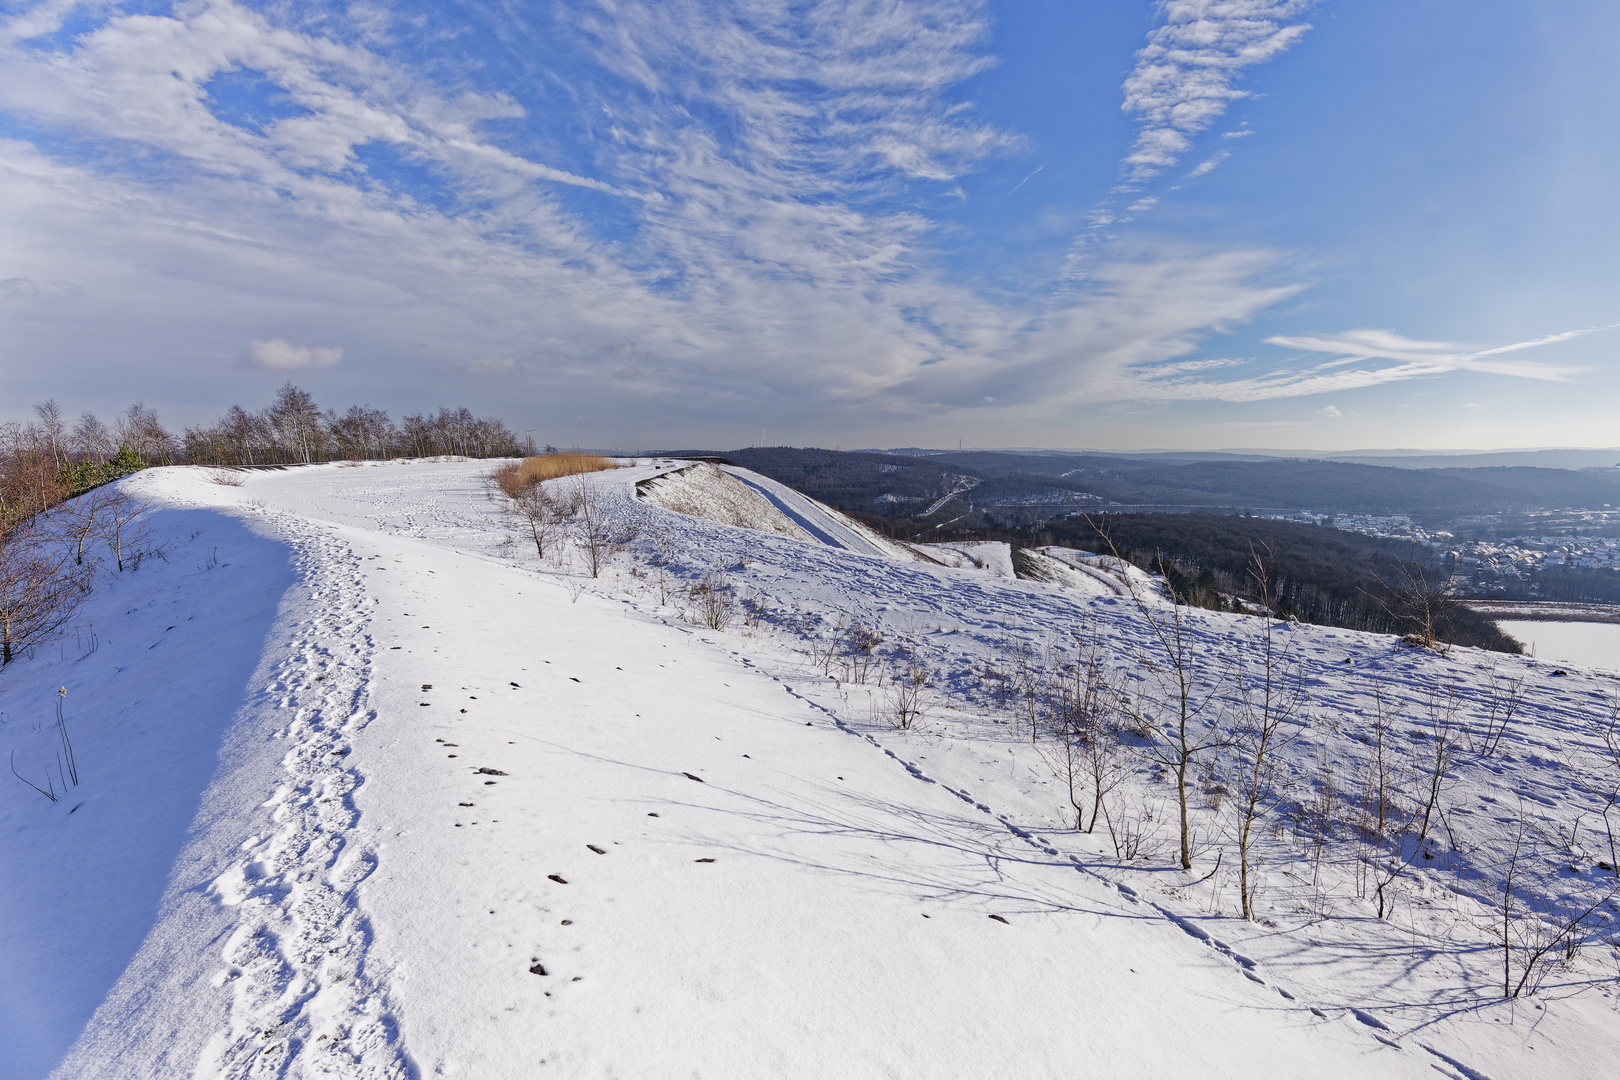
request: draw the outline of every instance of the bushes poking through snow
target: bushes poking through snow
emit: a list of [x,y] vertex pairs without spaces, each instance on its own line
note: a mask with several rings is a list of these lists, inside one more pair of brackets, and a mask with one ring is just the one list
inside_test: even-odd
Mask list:
[[716,631],[725,630],[734,619],[736,604],[732,589],[723,570],[716,567],[710,569],[701,580],[689,586],[687,592],[692,604],[686,615],[694,623]]
[[925,664],[915,657],[907,656],[905,664],[889,678],[887,687],[883,691],[881,716],[889,725],[901,730],[911,730],[925,717],[928,707],[927,690],[933,679]]

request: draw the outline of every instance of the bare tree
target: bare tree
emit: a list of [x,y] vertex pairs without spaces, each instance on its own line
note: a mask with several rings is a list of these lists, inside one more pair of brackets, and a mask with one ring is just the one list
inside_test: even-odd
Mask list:
[[74,426],[72,437],[73,451],[84,460],[97,464],[103,464],[117,451],[112,436],[104,423],[91,412],[84,412]]
[[609,553],[614,524],[608,507],[599,490],[584,474],[575,479],[571,492],[577,534],[592,578],[598,577]]
[[[1189,626],[1184,598],[1174,589],[1169,590],[1170,611],[1155,611],[1127,571],[1125,578],[1133,601],[1156,647],[1138,654],[1140,662],[1149,673],[1157,691],[1148,708],[1170,713],[1167,724],[1156,715],[1141,714],[1141,726],[1155,735],[1145,751],[1149,758],[1170,771],[1176,786],[1179,814],[1180,864],[1183,869],[1192,869],[1193,834],[1188,801],[1188,781],[1195,763],[1229,745],[1221,694],[1224,677],[1209,677],[1199,671],[1197,641]],[[1087,516],[1087,524],[1106,541],[1114,558],[1123,566],[1125,560],[1104,530]]]
[[339,456],[351,460],[362,460],[385,457],[398,437],[386,412],[366,406],[354,405],[342,417],[330,409],[326,415],[326,424],[336,444],[335,450]]
[[926,665],[914,656],[906,656],[904,665],[892,677],[886,690],[883,711],[884,717],[890,725],[901,730],[910,730],[923,718],[927,710],[926,689],[931,681],[931,675]]
[[690,586],[688,592],[694,603],[693,614],[697,623],[713,630],[724,630],[730,625],[735,613],[735,609],[731,586],[722,569],[714,567],[707,572],[702,580]]
[[1421,857],[1428,857],[1426,846],[1431,829],[1441,809],[1442,798],[1455,761],[1458,705],[1454,689],[1437,685],[1430,688],[1426,703],[1426,729],[1421,734],[1428,747],[1414,770],[1415,800],[1395,838],[1395,848],[1382,868],[1376,873],[1375,894],[1378,918],[1386,918],[1393,909],[1395,899],[1391,887]]
[[98,534],[107,544],[121,573],[125,568],[125,563],[133,553],[140,551],[148,536],[145,526],[146,505],[120,491],[111,491],[105,499],[100,510],[100,525]]
[[1546,837],[1526,821],[1522,798],[1511,834],[1498,843],[1501,849],[1501,899],[1494,916],[1493,933],[1502,958],[1502,996],[1513,1000],[1526,993],[1536,993],[1552,965],[1573,963],[1587,942],[1595,914],[1613,900],[1620,886],[1581,890],[1555,898],[1528,895],[1520,886],[1520,869],[1527,862],[1549,859],[1553,850]]
[[1240,870],[1239,877],[1242,914],[1247,919],[1254,920],[1253,835],[1256,821],[1277,799],[1275,754],[1300,735],[1301,728],[1287,730],[1306,701],[1302,666],[1293,654],[1293,636],[1279,644],[1279,629],[1273,611],[1273,560],[1270,548],[1250,552],[1254,558],[1250,570],[1263,610],[1256,657],[1258,672],[1240,674],[1240,717],[1233,740],[1239,763],[1238,845]]
[[117,438],[121,445],[127,446],[139,456],[142,461],[154,465],[166,465],[173,462],[179,448],[174,438],[162,424],[154,410],[138,402],[130,406],[116,421]]
[[1367,765],[1367,774],[1361,799],[1362,831],[1367,839],[1381,843],[1385,837],[1389,819],[1395,809],[1392,788],[1395,783],[1395,771],[1389,739],[1390,730],[1389,708],[1386,704],[1383,688],[1375,682],[1373,686],[1374,712],[1370,736],[1371,742]]
[[88,576],[69,565],[65,553],[49,551],[43,536],[29,526],[0,534],[0,667],[10,664],[21,652],[55,631],[70,619],[88,592]]
[[71,553],[75,566],[83,566],[86,544],[97,535],[103,524],[102,519],[108,503],[116,494],[106,487],[98,487],[67,501],[55,508],[49,516],[46,527],[51,536],[64,544]]
[[1620,800],[1620,691],[1616,691],[1610,707],[1610,714],[1602,735],[1606,754],[1605,769],[1607,776],[1605,786],[1609,789],[1602,814],[1605,826],[1610,856],[1609,865],[1610,871],[1620,878],[1620,853],[1617,849],[1616,828],[1611,816]]
[[54,466],[59,469],[67,462],[67,442],[64,417],[60,407],[53,398],[36,404],[33,411],[39,417],[45,451]]
[[38,424],[0,424],[0,530],[12,528],[29,520],[61,501],[67,492],[60,481],[61,468],[52,458],[46,433]]
[[1373,597],[1400,626],[1407,629],[1411,637],[1426,647],[1433,648],[1439,642],[1445,616],[1460,605],[1461,600],[1453,591],[1453,570],[1450,564],[1442,562],[1432,548],[1427,562],[1418,560],[1415,544],[1409,556],[1388,575],[1379,579],[1381,591]]
[[565,516],[556,496],[547,490],[544,484],[537,483],[530,486],[512,501],[513,510],[523,519],[529,530],[539,556],[543,558],[546,553],[546,546],[564,528]]
[[1481,756],[1488,757],[1494,754],[1523,701],[1526,690],[1526,680],[1524,676],[1513,677],[1498,675],[1494,670],[1488,675],[1486,688],[1487,702],[1487,715],[1475,741],[1475,749]]
[[1100,648],[1095,641],[1088,642],[1079,662],[1054,685],[1050,699],[1051,725],[1056,745],[1041,752],[1065,788],[1073,812],[1076,831],[1092,832],[1106,811],[1106,799],[1128,773],[1114,723],[1121,697],[1117,683],[1104,664]]
[[279,441],[295,461],[307,463],[322,459],[326,448],[326,434],[321,412],[310,394],[289,381],[278,390],[275,400],[266,412],[266,416]]

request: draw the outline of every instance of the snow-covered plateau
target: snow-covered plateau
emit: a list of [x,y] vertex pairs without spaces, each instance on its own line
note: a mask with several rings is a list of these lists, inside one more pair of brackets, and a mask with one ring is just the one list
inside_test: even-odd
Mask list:
[[[1620,833],[1613,674],[1468,649],[1434,652],[1375,635],[1173,607],[1144,575],[1079,551],[901,545],[765,478],[739,469],[653,459],[549,484],[573,496],[574,521],[541,553],[482,462],[441,460],[242,471],[155,468],[118,482],[147,506],[147,555],[122,574],[109,564],[68,627],[0,671],[0,751],[16,769],[0,786],[0,1080],[111,1077],[1318,1077],[1585,1078],[1610,1074],[1620,1056],[1613,824]],[[1187,761],[1191,870],[1182,869],[1174,750],[1183,700],[1196,749]],[[1107,724],[1064,728],[1089,677]],[[1259,767],[1252,750],[1266,716],[1278,721]],[[1106,787],[1099,820],[1084,756]]]

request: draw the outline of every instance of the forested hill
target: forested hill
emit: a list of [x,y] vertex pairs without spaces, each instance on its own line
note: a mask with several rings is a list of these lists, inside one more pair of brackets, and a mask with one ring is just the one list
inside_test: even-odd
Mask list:
[[[1438,586],[1446,576],[1446,566],[1431,561],[1429,549],[1325,527],[1228,515],[1190,514],[1119,514],[1052,522],[1039,540],[1094,551],[1117,550],[1145,568],[1164,573],[1184,599],[1203,606],[1221,607],[1221,594],[1257,601],[1262,597],[1258,567],[1268,568],[1267,589],[1281,611],[1307,622],[1385,633],[1410,633],[1421,629],[1401,587],[1413,571]],[[1445,600],[1437,634],[1443,642],[1519,652],[1519,644],[1500,632],[1491,620]]]
[[1411,515],[1436,518],[1580,506],[1620,505],[1620,473],[1523,467],[1406,469],[1316,460],[1179,460],[1094,454],[976,452],[890,453],[773,447],[727,451],[724,456],[819,499],[850,510],[901,518],[916,513],[952,491],[972,488],[968,501],[975,507],[1061,505],[1077,498],[1093,504],[1221,509],[1277,509]]

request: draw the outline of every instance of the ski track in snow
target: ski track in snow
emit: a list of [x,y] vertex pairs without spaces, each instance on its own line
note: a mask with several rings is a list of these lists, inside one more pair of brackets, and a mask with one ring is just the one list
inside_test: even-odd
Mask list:
[[212,883],[215,899],[238,910],[238,925],[225,944],[216,983],[230,988],[229,1027],[203,1051],[197,1075],[230,1078],[333,1076],[388,1080],[411,1075],[382,974],[367,967],[371,928],[358,902],[358,886],[375,868],[376,856],[359,842],[354,794],[364,778],[346,764],[352,737],[372,719],[370,614],[358,554],[330,530],[285,513],[272,518],[297,552],[296,568],[313,600],[265,694],[289,717],[275,737],[286,742],[285,779],[263,807],[265,831],[243,843],[240,859]]

